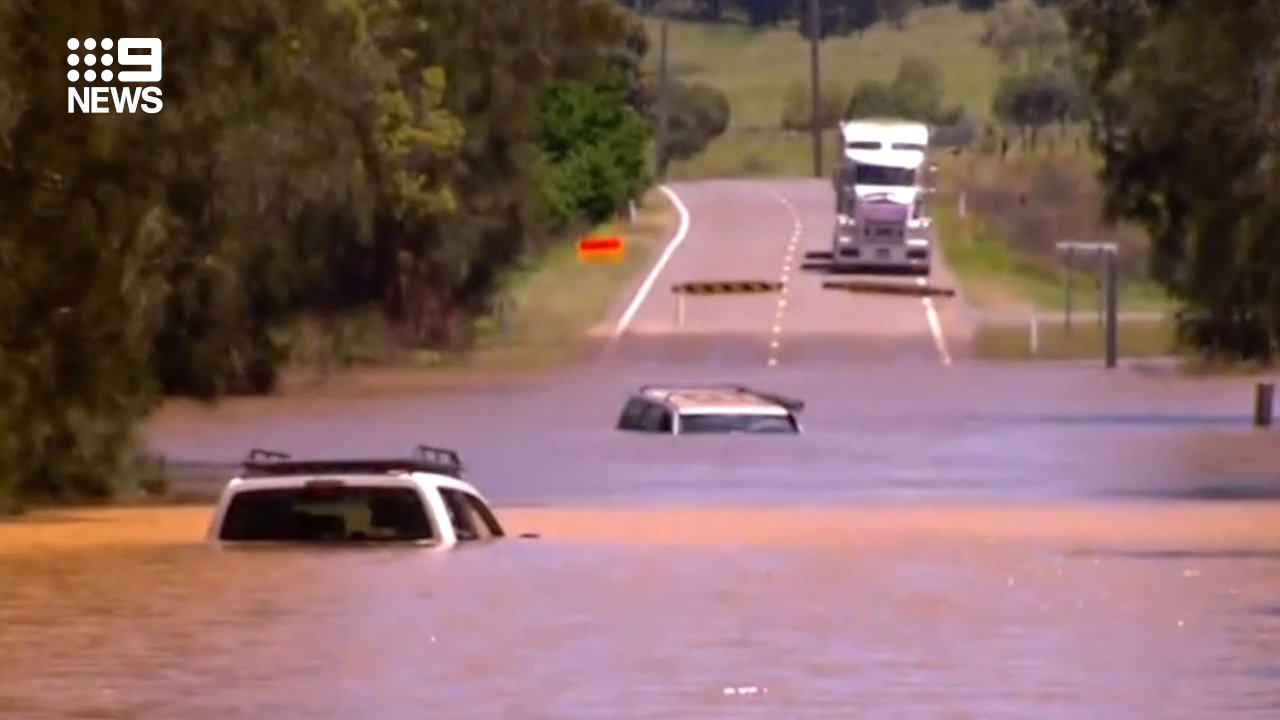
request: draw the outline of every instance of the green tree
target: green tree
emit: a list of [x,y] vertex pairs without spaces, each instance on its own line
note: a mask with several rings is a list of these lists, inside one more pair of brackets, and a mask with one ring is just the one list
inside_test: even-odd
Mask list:
[[1153,275],[1186,306],[1181,338],[1207,358],[1273,362],[1280,332],[1280,213],[1273,199],[1280,193],[1280,87],[1280,69],[1275,38],[1280,35],[1280,3],[1274,1],[1213,7],[1188,1],[1124,0],[1076,0],[1067,6],[1067,17],[1092,99],[1093,140],[1102,156],[1107,219],[1137,222],[1151,234]]
[[[179,5],[151,0],[89,0],[75,5],[19,0],[0,1],[0,308],[0,503],[0,514],[27,500],[97,499],[134,491],[150,470],[136,443],[139,425],[163,392],[214,398],[230,392],[270,392],[285,361],[292,326],[305,317],[330,322],[348,312],[378,312],[405,345],[462,344],[472,317],[486,309],[498,277],[515,262],[556,242],[556,227],[590,221],[643,183],[640,63],[648,44],[637,18],[610,0],[549,0],[539,4],[475,0],[190,0]],[[153,36],[165,40],[163,110],[154,116],[67,113],[66,38]],[[589,159],[546,158],[543,109],[558,92],[590,98],[582,115],[566,114],[598,140]],[[594,189],[561,208],[548,206],[549,166],[561,188]]]
[[943,104],[941,74],[936,64],[923,58],[908,56],[902,60],[892,81],[888,83],[877,81],[863,81],[854,88],[842,113],[845,118],[893,117],[937,124],[951,124],[957,122],[964,112],[960,106],[948,107]]
[[[696,82],[688,83],[673,79],[668,86],[668,101],[669,105],[667,154],[669,159],[687,159],[698,155],[715,139],[727,130],[731,117],[731,109],[728,99],[722,91],[708,84]],[[651,85],[650,92],[655,96],[658,91],[656,85]],[[649,104],[656,111],[656,100]],[[656,123],[656,114],[650,117]]]
[[541,98],[541,122],[543,157],[547,174],[544,188],[549,206],[557,222],[567,226],[576,220],[596,224],[618,212],[630,198],[635,197],[646,183],[646,150],[650,132],[650,125],[627,101],[628,88],[624,82],[613,79],[593,85],[579,81],[565,81],[552,84]]
[[1071,51],[1065,19],[1060,9],[1030,0],[1004,0],[992,8],[986,19],[981,42],[995,52],[1003,70],[1014,76],[1041,76],[1064,71],[1070,65]]

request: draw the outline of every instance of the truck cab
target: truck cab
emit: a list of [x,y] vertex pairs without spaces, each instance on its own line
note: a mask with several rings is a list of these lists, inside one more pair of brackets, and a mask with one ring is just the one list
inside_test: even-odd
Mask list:
[[833,234],[832,265],[834,269],[897,270],[922,275],[930,274],[932,253],[931,224],[924,201],[928,193],[925,182],[928,127],[919,123],[853,121],[841,125],[841,159],[833,176],[836,201],[836,222]]

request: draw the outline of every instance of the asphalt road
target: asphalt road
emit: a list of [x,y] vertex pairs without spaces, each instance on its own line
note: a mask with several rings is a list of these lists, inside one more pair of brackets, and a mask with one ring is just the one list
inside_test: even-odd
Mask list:
[[[813,360],[907,360],[948,363],[963,349],[968,332],[947,299],[856,294],[821,287],[830,277],[815,255],[829,251],[834,217],[834,191],[825,180],[709,181],[671,185],[689,219],[686,231],[643,293],[624,313],[618,348],[627,356],[672,352],[676,346],[687,352],[732,350],[775,365]],[[670,286],[676,283],[723,280],[782,282],[785,289],[779,293],[686,296],[682,312]],[[949,273],[936,261],[930,285],[951,287]],[[876,278],[909,286],[918,282],[912,277]]]

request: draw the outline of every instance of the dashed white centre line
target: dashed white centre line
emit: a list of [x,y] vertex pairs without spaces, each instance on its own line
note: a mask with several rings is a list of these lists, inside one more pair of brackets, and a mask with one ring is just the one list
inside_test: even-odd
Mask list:
[[797,209],[789,199],[774,190],[773,195],[781,202],[793,219],[793,231],[786,248],[782,265],[780,278],[781,286],[777,303],[768,359],[768,366],[775,367],[779,364],[779,354],[785,314],[787,306],[787,297],[795,256],[803,229]]
[[[932,297],[925,295],[922,299],[928,326],[943,365],[950,365],[952,361],[943,333],[937,309]],[[917,284],[923,287],[928,284],[926,278],[917,278]]]

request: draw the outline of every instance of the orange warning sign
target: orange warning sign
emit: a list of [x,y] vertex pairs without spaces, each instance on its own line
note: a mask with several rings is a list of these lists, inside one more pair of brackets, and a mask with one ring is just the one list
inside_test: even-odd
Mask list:
[[615,261],[621,259],[625,243],[621,237],[595,237],[578,240],[578,255],[580,260],[585,262],[601,260],[608,261]]

